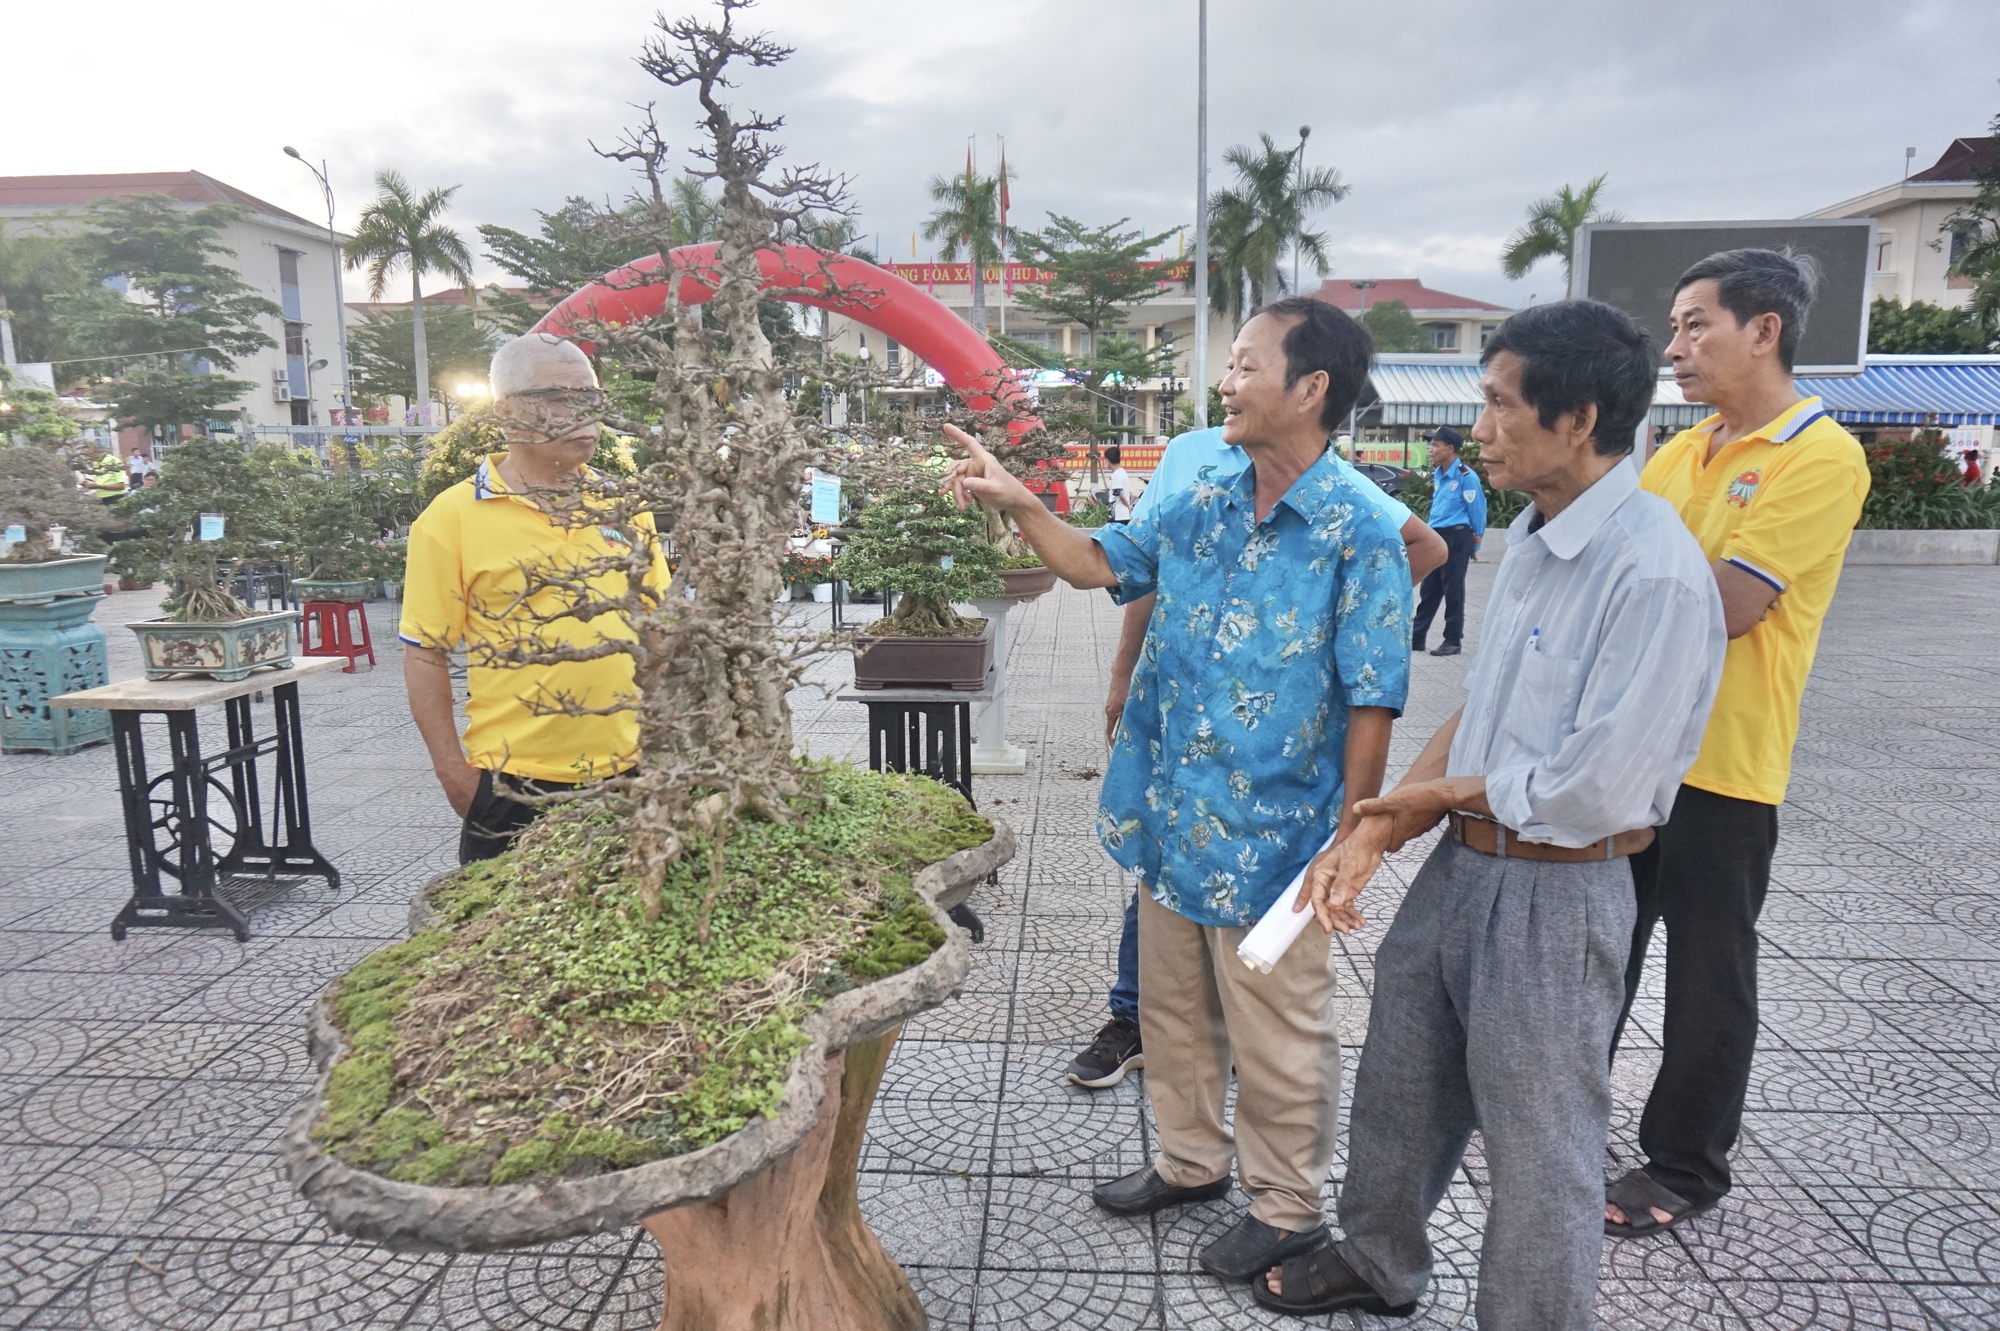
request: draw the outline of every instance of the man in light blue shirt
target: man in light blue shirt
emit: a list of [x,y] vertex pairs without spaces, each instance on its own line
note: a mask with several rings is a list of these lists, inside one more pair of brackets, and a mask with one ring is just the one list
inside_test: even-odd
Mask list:
[[[1104,1089],[1118,1084],[1129,1071],[1145,1066],[1139,1022],[1138,908],[1136,891],[1126,912],[1120,939],[1117,974],[1109,994],[1109,1020],[1065,1070],[1070,1082],[1088,1089]],[[1191,490],[1199,482],[1221,483],[1241,474],[1251,463],[1244,450],[1226,441],[1220,426],[1185,433],[1172,439],[1133,511],[1132,521],[1149,521],[1163,498]],[[1449,556],[1444,540],[1333,449],[1328,449],[1325,461],[1399,528],[1415,581],[1423,579]],[[1106,702],[1106,744],[1113,744],[1153,611],[1153,597],[1147,596],[1128,602]]]
[[1482,540],[1486,525],[1486,503],[1482,479],[1458,457],[1462,437],[1447,425],[1427,436],[1433,475],[1433,496],[1428,523],[1445,541],[1449,552],[1446,562],[1424,579],[1413,626],[1412,651],[1423,652],[1430,624],[1442,599],[1445,612],[1443,642],[1432,654],[1440,657],[1460,654],[1463,632],[1466,567]]

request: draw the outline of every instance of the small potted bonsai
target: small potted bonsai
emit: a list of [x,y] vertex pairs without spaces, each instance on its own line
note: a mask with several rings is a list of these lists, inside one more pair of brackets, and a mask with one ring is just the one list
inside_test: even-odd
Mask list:
[[[54,597],[93,595],[102,593],[107,555],[80,551],[74,547],[85,544],[101,549],[96,537],[111,524],[109,510],[78,489],[71,467],[57,449],[38,442],[0,445],[0,541],[8,548],[0,557],[0,600],[12,603]],[[5,536],[18,528],[18,540]]]
[[985,685],[994,654],[994,627],[988,619],[959,616],[953,603],[1006,593],[998,572],[1005,556],[985,539],[986,516],[975,510],[961,510],[933,485],[911,485],[877,496],[851,521],[847,543],[835,565],[836,574],[854,586],[895,592],[893,611],[862,630],[855,645],[855,684],[859,688],[934,687],[975,690]]
[[174,585],[163,606],[166,617],[128,625],[140,640],[147,678],[160,679],[186,674],[236,681],[261,668],[289,666],[295,650],[298,611],[251,612],[228,590],[239,562],[270,557],[282,534],[282,508],[267,477],[251,467],[235,442],[201,437],[176,444],[161,463],[160,482],[126,498],[120,507],[146,532],[143,538],[121,543],[116,554],[122,568],[160,568]]

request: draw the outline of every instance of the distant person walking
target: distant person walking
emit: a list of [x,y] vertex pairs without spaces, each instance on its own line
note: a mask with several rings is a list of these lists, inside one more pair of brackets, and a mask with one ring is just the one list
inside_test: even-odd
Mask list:
[[1427,436],[1434,487],[1428,523],[1444,539],[1449,554],[1444,564],[1424,578],[1413,624],[1412,651],[1424,652],[1429,628],[1441,601],[1444,608],[1443,640],[1431,654],[1446,657],[1462,651],[1466,572],[1469,561],[1484,537],[1487,509],[1481,477],[1460,459],[1461,436],[1447,425]]
[[1125,523],[1131,521],[1136,503],[1134,482],[1122,465],[1122,452],[1119,446],[1112,445],[1105,448],[1104,455],[1112,470],[1107,481],[1109,520],[1115,523]]
[[1870,480],[1863,450],[1815,398],[1800,397],[1791,370],[1818,279],[1817,266],[1805,256],[1765,248],[1712,254],[1682,274],[1671,310],[1672,341],[1665,352],[1684,397],[1717,410],[1658,450],[1643,472],[1642,487],[1672,503],[1712,564],[1730,638],[1719,692],[1697,757],[1654,844],[1632,859],[1638,909],[1614,1051],[1638,990],[1653,926],[1663,920],[1668,931],[1662,1063],[1638,1129],[1646,1164],[1623,1175],[1607,1188],[1606,1232],[1621,1239],[1655,1234],[1713,1207],[1732,1186],[1728,1156],[1738,1136],[1758,1030],[1756,925],[1766,895],[1804,686]]

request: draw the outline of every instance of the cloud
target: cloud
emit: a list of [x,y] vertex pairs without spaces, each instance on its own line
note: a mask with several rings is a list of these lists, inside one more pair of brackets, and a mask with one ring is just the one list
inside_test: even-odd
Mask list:
[[[1610,205],[1638,219],[1793,216],[1895,179],[1908,144],[1926,164],[1955,136],[1983,132],[2000,103],[1989,56],[2000,47],[2000,7],[1987,0],[1915,0],[1892,8],[1853,0],[1688,0],[1671,7],[1602,4],[1600,0],[1211,0],[1210,182],[1222,184],[1221,151],[1266,131],[1287,145],[1310,123],[1309,162],[1339,167],[1354,193],[1321,216],[1338,276],[1420,276],[1435,286],[1501,302],[1549,294],[1553,270],[1510,284],[1499,273],[1496,250],[1534,197],[1605,172]],[[9,42],[38,56],[10,64],[11,173],[199,168],[310,217],[320,211],[316,185],[278,150],[286,141],[330,160],[345,221],[364,203],[373,170],[393,165],[421,185],[459,183],[454,223],[526,226],[569,194],[622,196],[629,179],[588,149],[615,139],[634,102],[660,101],[662,123],[681,145],[693,137],[691,98],[653,85],[633,62],[654,15],[652,5],[598,0],[559,6],[513,0],[361,0],[311,9],[214,0],[196,24],[172,6],[124,0],[92,7],[112,46],[76,40],[73,14],[43,5],[9,17]],[[962,167],[970,135],[987,169],[1004,134],[1019,224],[1051,212],[1165,228],[1194,220],[1194,0],[995,0],[963,6],[912,0],[770,0],[750,18],[799,48],[784,68],[744,74],[739,104],[785,113],[791,153],[851,174],[862,227],[899,258],[928,208],[926,181]]]

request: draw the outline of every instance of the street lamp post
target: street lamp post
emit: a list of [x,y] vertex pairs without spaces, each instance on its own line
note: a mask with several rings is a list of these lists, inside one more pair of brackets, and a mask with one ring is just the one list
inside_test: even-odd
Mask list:
[[340,246],[335,228],[335,203],[324,161],[316,168],[293,147],[288,145],[283,150],[285,154],[299,161],[312,172],[321,186],[327,211],[327,225],[334,281],[337,347],[341,385],[341,409],[345,425],[354,425],[347,344],[345,335],[343,266]]
[[1208,258],[1209,240],[1209,220],[1207,178],[1207,0],[1198,0],[1198,52],[1197,187],[1194,271],[1195,298],[1194,365],[1191,377],[1193,394],[1197,397],[1196,416],[1202,428],[1210,424],[1207,415],[1207,375],[1209,328]]
[[[1297,188],[1302,190],[1303,182],[1303,153],[1312,128],[1308,125],[1302,125],[1299,130],[1300,143],[1295,155]],[[1293,294],[1299,291],[1300,272],[1300,245],[1295,237],[1294,253]],[[1300,221],[1303,228],[1303,212]]]

